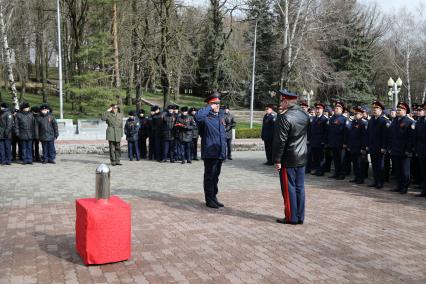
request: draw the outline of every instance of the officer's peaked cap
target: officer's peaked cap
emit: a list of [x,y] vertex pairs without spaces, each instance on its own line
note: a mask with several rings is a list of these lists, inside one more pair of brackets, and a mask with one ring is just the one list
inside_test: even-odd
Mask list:
[[410,112],[410,108],[408,104],[404,102],[399,102],[397,106],[398,108],[405,109],[407,114],[411,113]]
[[286,89],[282,89],[277,92],[284,98],[290,100],[297,99],[298,97],[299,96],[295,93],[290,92]]
[[208,103],[220,102],[220,93],[218,92],[213,92],[210,96],[205,99],[205,102]]
[[377,101],[379,100],[375,101],[372,103],[372,107],[375,108],[382,108],[380,109],[385,110],[385,106],[379,101]]

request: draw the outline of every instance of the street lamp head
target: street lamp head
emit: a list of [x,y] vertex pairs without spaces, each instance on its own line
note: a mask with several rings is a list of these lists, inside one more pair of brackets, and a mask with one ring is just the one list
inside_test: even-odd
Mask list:
[[397,86],[397,87],[401,87],[403,83],[400,77],[399,77],[396,82]]
[[388,85],[388,87],[393,87],[395,83],[393,79],[390,77],[387,83]]
[[309,94],[311,95],[309,96],[313,96],[314,94],[313,90],[310,90]]

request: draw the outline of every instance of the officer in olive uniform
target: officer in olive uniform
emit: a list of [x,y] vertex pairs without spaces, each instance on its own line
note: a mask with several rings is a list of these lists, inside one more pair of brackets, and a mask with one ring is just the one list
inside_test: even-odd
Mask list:
[[10,111],[7,103],[1,103],[0,108],[0,163],[3,165],[11,165],[11,161],[12,157],[11,152],[11,145],[13,121],[13,116]]
[[375,181],[371,184],[367,186],[371,187],[375,187],[379,189],[383,187],[384,181],[383,171],[384,169],[384,156],[387,150],[388,128],[390,125],[390,121],[382,114],[385,109],[384,105],[379,101],[375,101],[372,105],[372,116],[368,123],[367,128],[367,132],[366,149],[370,155],[374,180]]
[[272,147],[273,137],[274,125],[276,117],[276,116],[273,111],[273,107],[275,107],[271,104],[268,104],[265,108],[265,114],[263,118],[261,135],[261,139],[264,141],[264,145],[266,157],[267,161],[266,161],[265,165],[273,165],[272,156]]
[[363,113],[366,111],[361,107],[359,106],[354,108],[355,115],[354,116],[354,120],[350,123],[347,138],[347,143],[348,149],[350,153],[354,172],[354,178],[349,181],[355,183],[360,184],[364,183],[364,172],[362,168],[362,155],[365,155],[365,146],[367,126],[367,121],[363,117]]
[[324,114],[325,104],[319,102],[315,104],[315,116],[311,119],[310,123],[309,132],[310,145],[312,153],[312,169],[314,170],[313,174],[319,176],[324,176],[324,170],[322,164],[324,157],[324,148],[326,141],[327,137],[328,119]]
[[40,117],[36,120],[37,124],[35,132],[42,144],[42,151],[43,155],[42,164],[49,163],[55,164],[56,153],[55,144],[54,144],[59,135],[58,126],[56,120],[52,114],[49,105],[45,104],[40,106]]
[[414,134],[415,128],[415,121],[406,115],[410,113],[410,109],[407,103],[403,102],[399,102],[397,106],[397,118],[392,123],[389,129],[388,149],[391,155],[392,163],[395,168],[398,186],[396,189],[392,190],[403,194],[407,193],[410,182],[410,160],[412,156]]
[[114,166],[118,165],[122,165],[120,161],[121,157],[121,152],[120,145],[123,134],[123,116],[117,104],[112,104],[108,110],[102,114],[102,120],[107,122],[106,138],[109,142],[109,148],[111,165]]
[[196,124],[193,117],[188,114],[188,107],[181,107],[181,115],[177,117],[176,123],[177,131],[179,138],[181,150],[180,151],[182,156],[181,163],[185,165],[185,161],[188,163],[192,163],[192,154],[191,147],[193,135],[192,129],[193,130]]
[[218,182],[223,160],[226,159],[226,135],[224,117],[223,111],[220,110],[220,94],[216,92],[205,100],[208,106],[201,109],[196,114],[195,119],[198,124],[201,138],[201,157],[204,162],[204,189],[206,204],[207,207],[217,209],[224,206],[217,198],[218,190]]
[[25,102],[21,106],[21,111],[16,115],[15,122],[16,123],[15,128],[16,134],[20,141],[20,145],[22,148],[22,158],[23,164],[33,164],[33,155],[32,151],[33,141],[34,137],[39,136],[35,134],[36,128],[36,121],[33,114],[30,110],[30,105]]
[[348,119],[342,114],[345,109],[345,105],[341,102],[335,102],[334,115],[329,119],[328,128],[327,139],[327,143],[331,150],[332,150],[334,167],[335,169],[334,175],[333,175],[328,178],[334,178],[338,180],[342,180],[345,178],[345,174],[343,170],[344,153],[346,146],[345,142],[346,140]]
[[422,192],[415,196],[422,197],[426,197],[426,119],[425,115],[426,103],[424,103],[418,107],[418,119],[415,126],[414,137],[414,144],[415,142],[414,148],[415,154],[419,161],[420,170],[420,175],[422,179],[420,186]]

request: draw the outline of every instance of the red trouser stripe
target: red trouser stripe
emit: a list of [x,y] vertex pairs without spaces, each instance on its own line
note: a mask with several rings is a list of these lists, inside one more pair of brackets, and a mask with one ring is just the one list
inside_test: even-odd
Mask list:
[[282,187],[281,188],[283,196],[284,202],[284,208],[285,218],[287,222],[291,222],[291,215],[290,198],[288,188],[288,178],[286,170],[286,168],[282,167],[281,170]]

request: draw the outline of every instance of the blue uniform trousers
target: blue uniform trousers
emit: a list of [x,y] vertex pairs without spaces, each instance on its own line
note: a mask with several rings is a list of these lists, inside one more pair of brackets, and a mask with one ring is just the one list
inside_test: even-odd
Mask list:
[[383,186],[384,180],[383,172],[384,170],[384,154],[383,154],[379,152],[372,152],[374,153],[370,153],[370,155],[372,166],[374,180],[374,184],[378,185],[379,186]]
[[305,191],[304,187],[305,167],[291,168],[286,168],[282,167],[280,171],[280,181],[281,189],[284,201],[284,209],[285,217],[286,221],[292,223],[296,223],[300,221],[304,221],[305,205]]
[[11,146],[11,140],[9,139],[1,139],[0,142],[0,160],[1,164],[10,164],[12,159]]
[[334,176],[336,177],[340,177],[345,175],[344,171],[343,164],[344,155],[342,154],[343,150],[342,148],[332,148],[333,159],[334,167]]
[[324,148],[313,148],[311,149],[312,153],[312,157],[311,168],[312,169],[318,174],[322,174],[323,173],[323,169],[321,163],[323,162],[324,156]]
[[206,202],[213,202],[217,200],[216,196],[218,193],[218,185],[219,177],[223,160],[219,159],[204,159],[204,184],[203,182],[204,188],[205,198]]
[[398,188],[399,190],[403,190],[407,189],[410,183],[410,158],[409,158],[405,156],[397,156],[393,155],[391,156],[392,160],[392,165],[395,166],[395,173],[397,178]]
[[51,162],[55,160],[56,156],[56,152],[55,147],[53,139],[52,141],[42,141],[42,145],[43,159],[42,157],[43,162]]
[[128,141],[128,154],[129,160],[133,160],[134,157],[136,157],[136,160],[140,160],[139,143],[138,139],[137,141]]
[[227,147],[227,158],[232,158],[232,139],[228,139],[227,137],[226,141]]
[[192,156],[191,147],[192,142],[185,142],[181,141],[180,144],[181,150],[182,160],[190,161],[192,160]]
[[198,159],[197,149],[198,147],[198,136],[197,138],[193,138],[192,141],[191,149],[192,153],[192,160],[194,160]]
[[351,151],[350,153],[351,155],[351,159],[353,167],[354,174],[354,178],[359,182],[364,181],[364,171],[362,167],[363,165],[362,155],[360,152],[356,151],[355,152]]
[[264,144],[266,157],[267,159],[267,163],[273,163],[272,158],[272,144],[273,140],[271,139],[267,140],[264,140]]
[[21,139],[20,144],[22,148],[22,159],[24,163],[32,163],[33,159],[32,146],[33,140],[22,140]]
[[174,161],[175,159],[175,150],[176,146],[175,144],[175,140],[164,140],[163,143],[163,160],[167,160],[169,157],[171,161]]
[[312,149],[310,144],[307,144],[307,163],[305,168],[306,172],[306,173],[310,173],[312,168]]

